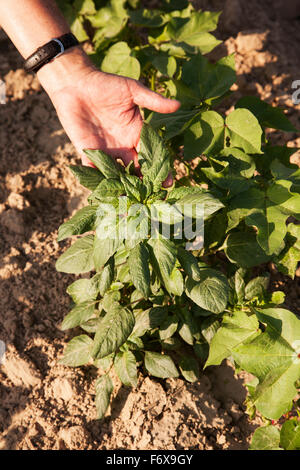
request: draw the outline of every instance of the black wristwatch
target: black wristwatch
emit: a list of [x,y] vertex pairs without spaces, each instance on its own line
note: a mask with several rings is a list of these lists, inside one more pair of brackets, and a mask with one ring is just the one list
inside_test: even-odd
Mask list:
[[71,33],[67,33],[57,38],[55,38],[39,48],[30,56],[25,60],[24,67],[25,71],[30,72],[36,72],[44,65],[48,63],[57,57],[62,54],[68,49],[75,46],[79,45],[79,43],[75,36]]

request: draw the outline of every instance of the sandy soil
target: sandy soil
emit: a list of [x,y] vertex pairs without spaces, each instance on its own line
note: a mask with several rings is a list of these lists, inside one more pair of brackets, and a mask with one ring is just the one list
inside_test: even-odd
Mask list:
[[[0,77],[6,81],[8,98],[6,105],[0,105],[0,340],[7,344],[6,360],[0,369],[0,449],[247,449],[251,435],[261,419],[250,422],[245,412],[244,402],[246,395],[244,386],[245,376],[236,376],[229,363],[225,362],[219,367],[212,367],[194,384],[186,384],[181,379],[161,380],[140,376],[137,388],[133,390],[118,385],[111,408],[103,422],[96,421],[92,385],[96,371],[90,367],[71,369],[58,364],[69,335],[59,330],[58,325],[68,310],[69,299],[64,290],[74,277],[55,272],[55,262],[69,242],[56,243],[57,227],[85,202],[87,193],[75,182],[67,166],[79,162],[73,147],[63,131],[50,101],[35,78],[22,71],[22,60],[4,34],[0,32]],[[238,79],[234,100],[241,94],[258,94],[269,102],[285,107],[294,125],[299,128],[299,106],[293,105],[291,98],[291,82],[300,78],[300,58],[297,46],[300,40],[300,20],[283,20],[276,10],[274,0],[259,1],[227,0],[218,35],[226,42],[212,54],[215,58],[229,52],[236,52]],[[293,282],[273,272],[272,289],[279,288],[286,292],[286,307],[300,314],[300,289],[299,276]],[[295,134],[280,135],[274,132],[273,140],[288,142],[291,146],[300,147],[300,137]],[[224,6],[222,0],[193,2],[201,7],[219,9]]]

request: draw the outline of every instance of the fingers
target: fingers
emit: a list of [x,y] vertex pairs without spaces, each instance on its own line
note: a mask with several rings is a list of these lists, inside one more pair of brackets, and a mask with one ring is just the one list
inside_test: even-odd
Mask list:
[[132,94],[134,103],[139,106],[154,111],[161,113],[170,113],[174,112],[178,110],[180,106],[180,102],[176,100],[166,98],[150,90],[144,86],[139,82],[131,80],[129,83],[130,90]]

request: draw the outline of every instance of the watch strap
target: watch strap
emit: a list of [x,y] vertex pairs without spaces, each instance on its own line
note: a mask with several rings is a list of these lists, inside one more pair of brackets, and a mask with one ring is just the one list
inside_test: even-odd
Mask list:
[[72,47],[79,45],[79,43],[75,36],[71,33],[67,33],[59,37],[52,40],[40,47],[31,55],[26,59],[24,64],[24,68],[26,72],[36,72],[44,65],[48,63],[60,55],[66,50]]

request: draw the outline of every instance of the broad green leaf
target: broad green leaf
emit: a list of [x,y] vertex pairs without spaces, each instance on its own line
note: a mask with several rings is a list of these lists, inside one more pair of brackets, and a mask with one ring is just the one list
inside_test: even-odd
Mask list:
[[121,172],[121,167],[114,161],[113,157],[108,155],[99,149],[100,150],[83,150],[89,158],[100,171],[106,179],[107,178],[119,179]]
[[119,306],[119,302],[121,298],[120,292],[118,291],[111,291],[111,290],[105,293],[101,302],[101,309],[102,307],[105,312],[110,312],[112,308],[118,307]]
[[111,238],[99,239],[96,235],[94,242],[93,251],[93,255],[94,263],[96,270],[100,270],[106,263],[111,256],[113,256],[122,243],[122,240],[115,238]]
[[170,168],[170,155],[162,139],[155,130],[151,128],[148,124],[144,124],[140,136],[140,148],[138,156],[140,167],[141,165],[141,171],[146,181],[150,181],[153,185],[154,192],[160,191],[163,181],[167,178]]
[[101,66],[101,70],[104,72],[111,73],[135,79],[139,79],[140,75],[140,66],[139,62],[136,58],[132,56],[132,52],[126,42],[121,41],[111,46],[102,62]]
[[199,368],[198,361],[192,356],[185,356],[180,360],[179,364],[179,368],[184,378],[189,382],[194,382],[198,380],[199,374]]
[[138,203],[131,205],[129,209],[127,218],[126,235],[125,243],[126,249],[130,250],[140,243],[144,241],[148,238],[150,227],[149,211],[147,206]]
[[229,288],[226,277],[219,271],[209,268],[201,269],[200,277],[200,281],[194,281],[192,278],[188,278],[186,285],[186,293],[189,298],[199,306],[204,309],[216,314],[223,312],[227,305]]
[[135,320],[135,324],[134,329],[132,333],[133,336],[140,337],[144,335],[147,331],[159,327],[163,323],[167,315],[167,309],[163,307],[153,307],[155,308],[150,308],[142,312],[136,314]]
[[140,178],[134,175],[125,175],[125,174],[121,176],[121,180],[124,186],[126,193],[128,197],[133,198],[140,202],[141,201],[143,201],[147,194],[147,188],[142,182]]
[[105,296],[104,295],[111,285],[113,281],[114,277],[114,259],[112,256],[107,262],[103,269],[99,275],[98,284],[99,292],[101,296]]
[[229,201],[227,213],[228,221],[228,225],[227,232],[238,226],[241,220],[250,215],[254,212],[259,208],[263,207],[265,197],[265,193],[261,190],[255,187],[252,187],[248,190],[240,193],[234,197]]
[[159,332],[159,336],[161,340],[164,340],[169,338],[173,336],[173,334],[177,331],[178,325],[178,320],[177,316],[173,314],[173,315],[166,317],[164,321],[160,324]]
[[229,137],[229,145],[227,146],[240,148],[247,153],[254,154],[261,154],[261,144],[262,130],[255,116],[251,112],[246,109],[236,109],[227,116],[225,120],[226,127],[225,134],[225,138]]
[[[231,168],[229,162],[223,161],[218,162],[218,166],[222,168],[219,172],[214,167],[206,168],[202,168],[202,171],[208,180],[209,179],[215,185],[221,188],[227,192],[230,196],[234,195],[239,194],[246,191],[252,184],[251,180],[245,178],[238,173],[235,173]],[[211,162],[217,163],[217,160],[210,158]]]
[[68,168],[70,168],[72,172],[78,180],[80,184],[89,189],[92,191],[96,188],[103,178],[103,176],[98,169],[92,167],[84,166],[74,166],[72,165]]
[[292,181],[280,180],[276,180],[267,190],[267,195],[271,202],[275,205],[280,205],[280,210],[282,210],[285,214],[289,215],[291,214],[299,218],[300,214],[300,193],[291,191]]
[[184,134],[184,154],[187,159],[190,160],[203,154],[208,155],[214,154],[221,150],[224,146],[224,119],[220,114],[214,111],[205,111],[193,119]]
[[[197,33],[197,31],[205,32],[209,32],[214,31],[217,27],[218,22],[221,12],[201,11],[202,10],[197,11],[189,6],[185,12],[182,11],[184,7],[182,3],[177,10],[181,10],[181,13],[185,13],[184,15],[177,13],[176,15],[173,11],[172,17],[176,19],[177,18],[186,18],[187,21],[180,22],[179,20],[177,24],[178,26],[182,24],[184,26],[183,30]],[[182,30],[177,33],[182,35]]]
[[274,183],[268,188],[264,190],[260,190],[256,188],[250,188],[248,192],[243,192],[229,202],[228,219],[228,230],[232,229],[244,218],[247,225],[256,227],[257,231],[257,241],[267,255],[277,254],[283,249],[283,240],[286,234],[286,220],[288,215],[293,209],[297,210],[298,204],[300,208],[300,198],[297,200],[297,195],[288,191],[291,183],[280,181]]
[[161,238],[153,238],[148,241],[148,246],[150,246],[151,262],[154,266],[155,270],[163,277],[169,277],[175,266],[177,252],[175,244],[170,240]]
[[168,192],[167,199],[168,202],[176,202],[186,196],[191,195],[198,195],[206,192],[203,188],[196,186],[189,186],[191,187],[183,186],[177,186],[179,187],[174,187]]
[[233,232],[228,235],[225,241],[224,246],[224,250],[226,255],[231,262],[237,264],[241,267],[245,268],[249,268],[269,261],[270,257],[266,255],[262,249],[258,244],[254,233],[242,232]]
[[282,250],[283,244],[282,242],[286,234],[286,222],[287,214],[282,213],[281,209],[264,199],[265,206],[261,210],[257,211],[246,217],[246,221],[247,225],[257,227],[257,240],[259,244],[263,249],[267,255],[278,254],[278,252]]
[[91,206],[86,206],[81,209],[70,219],[59,227],[57,240],[61,241],[65,239],[74,235],[79,235],[94,229],[94,224],[96,217],[96,208]]
[[280,434],[280,446],[285,450],[300,450],[300,424],[297,418],[293,418],[288,420],[283,423]]
[[279,256],[276,264],[280,272],[287,275],[293,279],[294,279],[297,267],[300,260],[300,253],[299,249],[298,249],[293,246],[291,246]]
[[173,294],[177,296],[181,296],[184,290],[184,286],[183,277],[179,269],[175,267],[169,276],[166,276],[162,275],[163,281],[167,291],[171,294]]
[[289,275],[294,280],[296,270],[300,259],[300,226],[290,223],[287,227],[287,235],[286,246],[285,248],[276,260],[277,265],[279,270],[285,274]]
[[245,96],[238,101],[235,106],[237,108],[247,108],[251,113],[255,115],[258,120],[263,127],[278,129],[288,132],[297,132],[297,130],[292,124],[281,109],[278,107],[274,107],[255,96]]
[[186,274],[191,278],[196,281],[199,281],[201,276],[200,269],[199,267],[197,258],[189,251],[188,251],[181,247],[179,247],[178,250],[177,255],[180,263]]
[[100,182],[100,183],[90,195],[88,199],[89,203],[97,203],[98,201],[111,203],[114,204],[115,199],[124,194],[125,190],[123,185],[118,179],[112,178],[108,178]]
[[94,339],[94,344],[92,350],[92,356],[95,358],[102,358],[114,352],[123,344],[124,344],[132,332],[135,322],[134,317],[131,311],[125,308],[114,306],[101,320]]
[[159,200],[151,204],[151,219],[159,221],[165,224],[170,225],[175,224],[182,221],[183,217],[182,213],[177,209],[175,205],[172,205],[165,201]]
[[280,160],[275,158],[269,165],[271,172],[274,177],[279,180],[286,180],[291,182],[292,186],[290,187],[290,191],[300,193],[300,168],[296,165],[288,163],[284,164],[281,163]]
[[237,296],[237,299],[239,303],[243,303],[243,302],[245,295],[245,282],[244,278],[245,274],[245,270],[243,268],[239,268],[236,272],[234,278],[234,286],[235,292]]
[[230,172],[239,174],[243,177],[247,178],[251,178],[256,170],[254,158],[237,148],[225,148],[218,154],[218,160],[228,161],[229,165]]
[[81,335],[72,339],[67,345],[66,349],[65,349],[63,358],[60,362],[61,364],[73,367],[81,366],[88,363],[91,358],[91,349],[93,342],[89,336],[85,335]]
[[188,60],[184,62],[182,70],[182,79],[185,84],[194,91],[195,95],[198,96],[200,102],[217,98],[225,94],[236,80],[234,56],[230,55],[221,59],[215,64],[210,63],[207,58],[203,57],[200,53]]
[[266,426],[258,428],[254,432],[249,450],[281,450],[279,446],[280,444],[280,432],[278,428],[272,425],[268,425],[270,426]]
[[129,386],[136,387],[137,383],[137,370],[136,359],[134,355],[131,351],[126,351],[124,352],[119,352],[116,356],[114,360],[114,366],[118,376],[121,381],[124,385]]
[[96,238],[100,240],[105,240],[110,239],[119,240],[119,244],[122,242],[126,235],[127,209],[128,211],[128,198],[126,196],[117,198],[116,204],[113,204],[110,202],[99,203],[97,210],[97,219],[95,223],[96,234]]
[[[298,168],[297,166],[290,163],[290,157],[298,150],[296,147],[278,146],[271,145],[271,143],[267,143],[263,148],[263,154],[259,155],[256,159],[256,163],[257,171],[268,178],[270,178],[273,170],[273,162],[276,160],[281,164],[288,168],[293,169],[295,172]],[[284,177],[282,179],[289,179]]]
[[131,275],[132,281],[137,290],[139,290],[144,297],[148,298],[150,294],[150,281],[149,258],[149,253],[147,248],[145,244],[140,243],[130,252],[128,260],[130,273]]
[[193,326],[190,322],[183,320],[182,320],[178,328],[178,333],[183,340],[184,341],[191,346],[193,346],[195,339],[193,335]]
[[173,361],[170,356],[165,355],[155,352],[145,351],[145,367],[148,373],[154,377],[165,378],[178,377],[178,371]]
[[67,314],[63,321],[61,325],[61,329],[64,330],[74,328],[87,321],[94,316],[94,312],[96,307],[96,302],[93,300],[89,300],[78,304]]
[[206,221],[204,228],[204,243],[206,248],[211,249],[221,245],[224,240],[226,235],[227,223],[227,216],[225,211],[221,211],[213,217]]
[[270,419],[279,419],[281,415],[290,410],[292,405],[292,401],[296,394],[295,382],[299,379],[300,375],[299,343],[300,333],[300,320],[292,313],[284,309],[274,308],[276,309],[268,308],[270,309],[256,310],[256,314],[260,322],[266,324],[266,330],[247,344],[236,347],[232,352],[234,359],[240,367],[254,375],[259,379],[259,383],[255,391],[252,395],[251,400],[258,410],[266,417]]
[[[199,109],[199,103],[200,99],[196,92],[193,90],[181,80],[174,78],[171,80],[167,80],[165,83],[166,93],[175,98],[181,103],[181,108],[173,115],[176,120],[182,121],[185,113],[186,113],[187,118],[186,122],[181,122],[180,134],[184,129],[188,128],[191,122],[191,118],[195,116],[199,116],[201,112],[201,106]],[[168,122],[169,120],[169,114],[168,116]],[[197,106],[197,108],[194,107]]]
[[188,18],[183,18],[175,17],[168,25],[168,35],[178,44],[190,53],[192,53],[198,50],[204,54],[209,52],[220,43],[215,37],[208,33],[208,31],[213,31],[216,27],[220,13],[213,12],[195,12]]
[[141,338],[131,335],[127,341],[127,345],[133,350],[137,350],[138,351],[144,348],[144,344]]
[[56,267],[57,271],[62,272],[75,274],[79,274],[91,271],[94,267],[93,254],[93,250],[94,238],[91,234],[86,236],[78,240],[60,256],[56,263]]
[[67,289],[67,293],[71,296],[72,299],[76,304],[91,300],[95,300],[97,296],[98,292],[98,288],[97,283],[93,278],[89,279],[82,278],[84,279],[79,279],[74,282],[70,285],[69,285]]
[[[199,111],[194,109],[187,109],[181,108],[175,112],[170,114],[152,113],[147,120],[151,125],[155,129],[159,129],[165,127],[166,130],[164,135],[166,140],[169,140],[176,136],[181,134],[187,128],[188,128],[195,116],[195,115],[199,115]],[[192,99],[193,103],[198,101],[196,99]],[[177,96],[175,97],[178,99],[181,97]]]
[[198,218],[206,220],[214,213],[223,207],[224,207],[223,203],[208,192],[204,192],[199,189],[199,191],[191,193],[185,195],[176,202],[175,207],[179,209],[183,213],[185,217],[189,217]]
[[248,316],[244,311],[235,311],[230,314],[225,314],[223,318],[221,326],[214,335],[210,343],[209,354],[205,367],[213,365],[219,365],[223,360],[231,355],[233,349],[239,345],[245,343],[258,335],[259,324],[255,314]]
[[300,364],[300,358],[297,358],[297,352],[300,348],[298,341],[300,337],[300,321],[298,317],[293,313],[288,310],[280,308],[268,308],[264,309],[255,309],[255,312],[260,322],[264,323],[266,324],[270,334],[271,334],[271,330],[275,332],[280,334],[283,339],[287,342],[292,345],[293,351],[293,357],[295,360],[295,364]]
[[93,317],[80,325],[80,328],[84,330],[85,332],[90,333],[96,333],[97,330],[99,325],[100,319],[99,317]]
[[269,283],[270,276],[269,273],[266,273],[254,278],[248,282],[245,288],[245,297],[247,300],[251,300],[255,297],[257,297],[262,300],[267,290]]
[[154,29],[151,29],[148,35],[148,40],[149,44],[156,46],[160,53],[167,53],[168,55],[182,58],[186,58],[186,52],[184,46],[190,49],[193,49],[191,53],[195,53],[195,48],[182,43],[176,43],[176,41],[171,41],[171,32],[170,28],[168,24],[167,24],[162,27]]
[[95,386],[96,392],[95,401],[98,419],[102,419],[104,416],[108,408],[113,390],[113,384],[111,378],[106,374],[97,379]]

